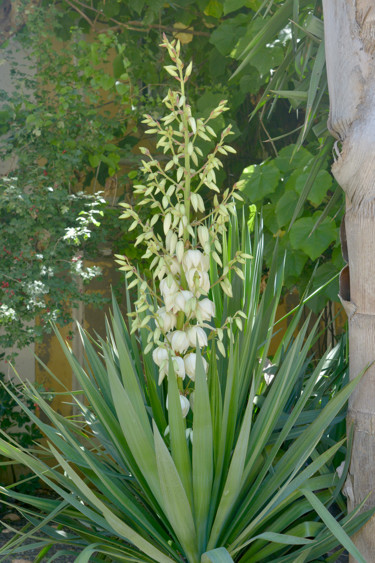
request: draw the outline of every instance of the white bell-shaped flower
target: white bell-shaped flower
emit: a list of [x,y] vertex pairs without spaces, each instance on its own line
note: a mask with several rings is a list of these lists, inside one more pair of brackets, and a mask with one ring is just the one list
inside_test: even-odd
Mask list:
[[[188,399],[184,395],[180,395],[180,401],[182,413],[183,418],[185,418],[187,415],[189,411],[190,407],[190,403]],[[166,407],[168,410],[168,397],[167,395],[166,402]]]
[[186,280],[188,284],[189,290],[193,292],[197,296],[201,295],[202,293],[207,294],[210,288],[210,281],[207,272],[204,272],[197,269],[190,269],[186,274]]
[[[176,376],[182,379],[186,378],[185,377],[185,366],[183,358],[176,356],[172,356],[171,359],[172,359],[173,367]],[[165,359],[167,360],[163,360],[160,366],[159,373],[158,385],[160,385],[168,373],[169,367],[169,359]]]
[[200,348],[207,346],[208,343],[207,336],[203,328],[198,326],[193,326],[188,329],[186,333],[190,346],[195,347],[196,347],[198,341],[198,345]]
[[175,330],[171,335],[169,341],[170,339],[171,346],[174,352],[177,353],[184,354],[189,346],[189,339],[187,335],[184,331],[179,330]]
[[175,357],[172,357],[173,366],[175,373],[176,376],[181,378],[182,379],[186,378],[185,377],[185,367],[184,360],[182,357],[178,356],[173,356]]
[[215,317],[215,306],[214,302],[207,298],[205,298],[199,301],[198,302],[198,308],[200,316],[202,321],[210,321],[212,317]]
[[182,290],[175,294],[174,301],[174,306],[172,309],[175,313],[180,311],[184,311],[186,314],[187,310],[186,306],[188,302],[188,301],[194,298],[194,296],[192,292],[187,290]]
[[193,269],[197,269],[203,272],[208,272],[210,264],[209,263],[209,257],[205,255],[200,251],[196,249],[190,249],[185,252],[183,259],[183,266],[186,273]]
[[179,290],[179,288],[175,280],[169,276],[160,281],[160,291],[163,296],[165,300],[166,296],[171,295],[175,293]]
[[171,312],[167,311],[165,307],[161,307],[163,308],[158,309],[157,314],[159,321],[160,326],[163,330],[164,332],[168,332],[176,327],[177,319],[175,315]]
[[[196,369],[196,365],[197,357],[196,353],[189,353],[184,359],[185,371],[188,376],[191,380],[195,381]],[[206,360],[202,357],[202,361],[205,372],[206,374],[208,369],[208,364]]]
[[152,354],[153,361],[154,361],[156,365],[161,366],[162,362],[166,360],[168,360],[168,353],[167,349],[160,347],[156,347],[158,348],[155,348]]

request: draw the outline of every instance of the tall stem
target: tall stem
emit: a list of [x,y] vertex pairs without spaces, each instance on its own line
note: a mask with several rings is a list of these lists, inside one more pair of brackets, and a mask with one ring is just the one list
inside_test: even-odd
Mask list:
[[189,131],[188,112],[188,108],[186,102],[185,94],[184,79],[182,69],[180,69],[181,94],[184,98],[182,120],[184,132],[184,167],[186,176],[185,177],[184,196],[185,214],[188,222],[184,229],[183,239],[185,243],[189,240],[189,233],[187,228],[190,224],[190,199],[191,183],[191,179],[190,156],[188,151],[189,141]]

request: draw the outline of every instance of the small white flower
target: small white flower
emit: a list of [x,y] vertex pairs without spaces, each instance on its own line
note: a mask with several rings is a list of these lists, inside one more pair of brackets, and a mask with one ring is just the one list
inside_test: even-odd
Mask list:
[[186,274],[186,278],[188,285],[189,289],[198,296],[203,293],[208,293],[210,286],[210,281],[207,272],[204,272],[197,269],[190,269]]
[[198,345],[200,348],[208,345],[207,335],[202,327],[194,326],[193,326],[188,329],[186,334],[189,342],[190,346],[195,347],[196,347],[198,340]]
[[187,290],[182,290],[175,294],[174,301],[174,305],[172,309],[175,313],[180,311],[184,311],[186,314],[186,306],[189,300],[193,298],[194,298],[194,296],[192,292]]
[[200,251],[196,249],[190,249],[185,252],[183,259],[183,266],[186,273],[193,269],[197,269],[203,272],[208,272],[210,264],[209,263],[209,257],[205,255]]
[[176,326],[177,319],[175,315],[171,312],[166,311],[165,307],[158,309],[157,314],[158,315],[160,324],[164,331],[165,332],[167,332],[174,329]]
[[198,302],[198,307],[200,315],[202,321],[210,321],[212,317],[215,317],[215,303],[207,298],[204,298]]
[[[185,377],[185,367],[183,358],[176,356],[172,356],[171,359],[172,359],[174,371],[176,376],[182,379],[186,378]],[[159,373],[158,385],[162,385],[161,384],[168,373],[169,367],[169,360],[163,360],[160,366]]]
[[178,356],[173,356],[172,359],[175,375],[180,378],[183,379],[185,378],[185,366],[183,358]]
[[192,428],[186,428],[185,433],[186,439],[189,440],[189,438],[192,444],[193,442],[193,432]]
[[[196,369],[196,360],[197,356],[196,353],[191,353],[184,357],[184,359],[185,371],[191,380],[195,381]],[[203,366],[206,373],[207,373],[208,368],[208,364],[206,360],[202,357]]]
[[[189,412],[190,406],[189,400],[184,395],[180,395],[180,401],[182,413],[183,418],[185,418]],[[166,407],[168,410],[168,397],[167,395],[166,402]]]
[[190,406],[189,400],[185,396],[181,395],[180,396],[180,401],[181,405],[182,413],[183,418],[185,418],[189,412]]
[[178,285],[174,279],[168,276],[168,277],[163,279],[160,283],[160,291],[164,298],[164,299],[169,295],[176,293],[179,289]]
[[171,346],[174,352],[184,354],[189,346],[189,339],[187,335],[184,331],[178,330],[177,330],[172,333],[170,338]]
[[166,360],[168,360],[168,351],[164,348],[160,347],[156,347],[158,348],[155,348],[152,354],[153,361],[154,361],[156,365],[161,366],[162,362]]

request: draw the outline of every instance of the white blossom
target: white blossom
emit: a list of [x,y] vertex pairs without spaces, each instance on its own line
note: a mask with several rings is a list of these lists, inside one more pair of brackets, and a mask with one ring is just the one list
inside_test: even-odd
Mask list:
[[174,301],[174,305],[173,310],[174,312],[183,311],[187,314],[187,304],[190,300],[194,298],[194,294],[190,291],[186,290],[182,290],[175,294]]
[[192,269],[196,269],[202,272],[208,272],[210,264],[209,263],[209,257],[205,255],[200,251],[196,249],[190,249],[185,252],[182,263],[186,273]]
[[188,284],[189,289],[198,296],[202,293],[208,293],[210,286],[210,281],[207,272],[203,272],[197,269],[193,268],[186,273],[186,280]]
[[162,362],[166,360],[168,360],[168,353],[167,349],[160,347],[156,347],[158,348],[155,348],[152,354],[153,361],[154,361],[156,365],[161,366]]
[[[185,377],[185,367],[183,358],[176,356],[172,356],[171,358],[173,365],[174,371],[176,376],[182,379],[186,378]],[[169,363],[168,359],[162,361],[160,365],[159,374],[158,385],[162,385],[161,384],[168,372],[169,367]]]
[[[184,359],[185,371],[191,380],[195,381],[196,369],[196,360],[197,356],[196,353],[189,353]],[[206,360],[202,357],[202,361],[205,372],[207,373],[208,368],[208,364]]]
[[176,353],[184,354],[189,346],[189,342],[190,340],[185,332],[181,330],[177,330],[172,333],[171,334],[169,339],[173,350]]
[[198,302],[198,307],[200,315],[202,321],[210,321],[212,317],[215,317],[215,306],[214,302],[207,298],[205,298],[199,301]]
[[159,309],[158,308],[157,315],[159,318],[160,324],[163,329],[164,332],[168,332],[176,327],[177,318],[176,317],[172,312],[168,312],[165,307],[163,307]]
[[208,343],[207,336],[203,328],[198,326],[193,326],[188,329],[186,333],[190,346],[195,347],[196,347],[198,340],[198,345],[200,348],[206,346],[207,346]]
[[183,358],[179,356],[173,356],[172,359],[175,375],[180,378],[183,379],[185,378],[185,366]]

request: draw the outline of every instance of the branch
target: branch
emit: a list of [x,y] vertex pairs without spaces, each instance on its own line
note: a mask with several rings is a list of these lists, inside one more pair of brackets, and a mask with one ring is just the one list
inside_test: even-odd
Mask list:
[[[126,23],[122,22],[111,17],[107,17],[107,20],[114,23],[118,27],[127,29],[132,31],[145,32],[147,33],[150,29],[157,29],[174,33],[187,33],[198,36],[210,37],[210,32],[198,31],[188,26],[185,28],[176,28],[168,26],[164,26],[159,24],[145,24],[140,21],[129,21]],[[71,3],[69,0],[65,0],[69,5],[81,15],[83,15],[81,10],[76,5],[76,4],[101,16],[105,16],[104,12],[77,0],[73,0]],[[84,16],[87,21],[92,25],[92,23],[87,16]]]

